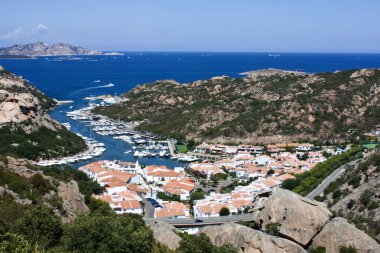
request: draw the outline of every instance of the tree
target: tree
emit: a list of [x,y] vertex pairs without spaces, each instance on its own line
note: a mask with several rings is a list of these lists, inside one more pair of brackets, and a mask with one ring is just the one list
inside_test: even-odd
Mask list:
[[190,199],[191,202],[195,200],[203,199],[205,196],[205,192],[201,191],[197,191],[192,193],[191,192]]
[[97,213],[78,217],[74,222],[74,223],[67,226],[64,232],[63,241],[66,249],[71,252],[107,252],[111,253],[115,252],[140,253],[150,252],[152,249],[154,241],[152,231],[146,227],[144,222],[141,216],[132,214],[124,214],[120,215],[114,214],[104,215],[100,213]]
[[63,233],[63,227],[62,222],[60,218],[54,214],[52,209],[44,205],[41,205],[26,212],[16,223],[16,232],[24,236],[28,240],[32,242],[37,243],[44,248],[49,248],[56,245],[60,239]]
[[269,169],[267,173],[268,176],[272,175],[276,172],[272,169]]
[[0,235],[0,253],[41,253],[43,252],[39,247],[37,244],[33,245],[22,236],[18,234],[11,233],[7,233],[4,235]]
[[229,216],[230,214],[230,210],[226,207],[222,207],[219,213],[220,216]]
[[183,237],[180,243],[178,250],[181,253],[233,253],[237,253],[236,249],[229,245],[224,245],[220,247],[217,247],[212,244],[210,240],[205,234],[202,233],[198,235],[182,235]]
[[112,209],[109,205],[109,204],[101,200],[95,199],[96,198],[91,198],[90,202],[88,206],[92,214],[93,213],[98,213],[104,215],[108,215],[113,213],[114,212]]
[[284,180],[282,184],[282,188],[286,189],[291,190],[297,186],[298,186],[299,183],[297,179],[288,179]]

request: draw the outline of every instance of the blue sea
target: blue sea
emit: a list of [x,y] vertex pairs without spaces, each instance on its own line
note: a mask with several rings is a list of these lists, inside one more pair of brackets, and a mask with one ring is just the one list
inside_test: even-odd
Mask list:
[[[86,105],[88,103],[83,98],[90,95],[119,94],[129,91],[137,85],[163,79],[173,79],[179,82],[183,83],[210,78],[214,76],[227,75],[231,77],[239,77],[240,73],[253,70],[269,68],[275,68],[289,70],[296,70],[311,73],[364,68],[380,68],[380,54],[333,54],[311,53],[194,53],[135,52],[125,52],[124,56],[78,56],[71,60],[66,60],[59,57],[39,57],[35,59],[0,59],[0,65],[12,72],[25,78],[49,96],[61,100],[74,100],[73,104],[60,106],[49,113],[59,122],[70,122],[73,131],[89,136],[90,132],[89,128],[83,123],[73,121],[66,116],[66,112],[70,110],[68,106],[74,106],[72,110]],[[107,137],[96,135],[96,139],[106,144],[106,152],[99,159],[134,161],[135,159],[132,154],[124,154],[125,150],[132,149],[129,144]],[[184,165],[178,162],[162,158],[145,158],[140,161],[146,164],[163,164],[171,167]],[[76,167],[84,163],[74,165]]]

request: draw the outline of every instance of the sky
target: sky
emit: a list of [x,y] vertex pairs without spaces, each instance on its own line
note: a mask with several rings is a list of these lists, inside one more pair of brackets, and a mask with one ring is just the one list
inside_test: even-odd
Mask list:
[[372,52],[380,53],[380,0],[222,0],[90,0],[67,0],[63,1],[41,0],[0,0],[0,46],[7,46],[42,41],[49,43],[62,42],[99,50],[140,51],[158,51],[255,52]]

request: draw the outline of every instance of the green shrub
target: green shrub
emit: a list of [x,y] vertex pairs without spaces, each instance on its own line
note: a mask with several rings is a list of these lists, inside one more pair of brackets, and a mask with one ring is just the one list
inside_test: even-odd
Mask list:
[[325,247],[321,247],[321,246],[314,249],[314,247],[311,252],[312,253],[326,253],[326,248]]
[[265,227],[265,232],[269,234],[274,236],[278,236],[280,235],[279,230],[279,226],[281,226],[277,223],[268,223]]
[[219,213],[220,216],[229,216],[230,215],[230,211],[229,208],[225,207],[222,207]]

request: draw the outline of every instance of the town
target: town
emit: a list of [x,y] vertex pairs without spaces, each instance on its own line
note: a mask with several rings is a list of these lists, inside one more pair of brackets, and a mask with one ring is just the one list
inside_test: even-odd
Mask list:
[[138,160],[134,162],[114,161],[97,161],[78,168],[84,173],[104,187],[105,191],[101,194],[94,197],[108,203],[116,213],[133,213],[156,219],[169,219],[193,217],[200,221],[202,217],[213,217],[240,214],[249,212],[254,206],[255,197],[280,186],[287,179],[294,179],[296,174],[300,174],[310,170],[319,163],[325,161],[327,156],[337,155],[348,150],[349,146],[344,149],[329,147],[316,147],[312,144],[306,143],[293,143],[258,146],[241,145],[237,146],[223,145],[212,145],[205,143],[199,145],[191,152],[191,156],[197,157],[197,161],[192,162],[183,167],[168,168],[167,166],[149,165],[140,164]]

